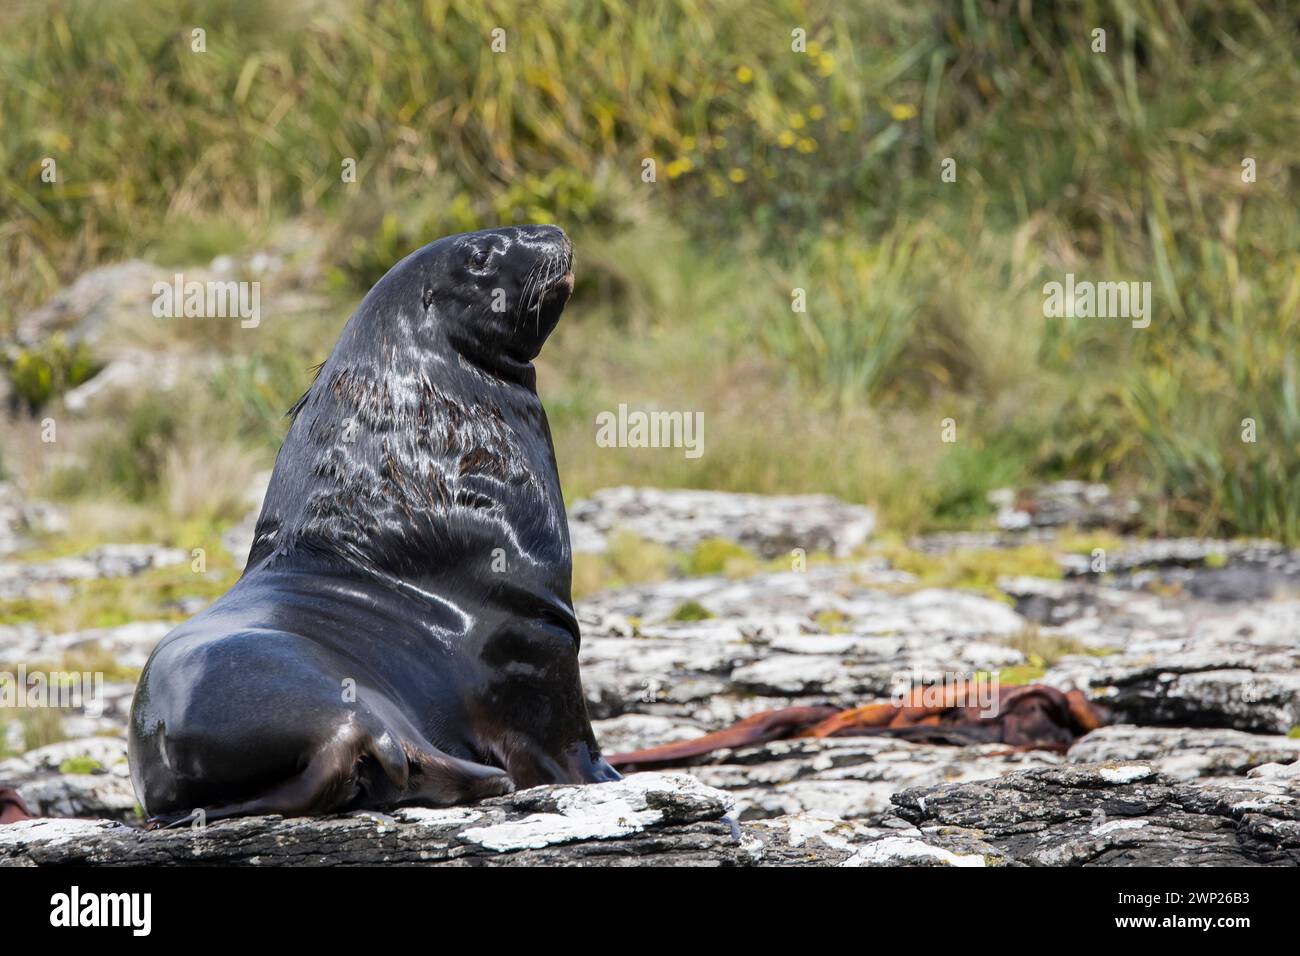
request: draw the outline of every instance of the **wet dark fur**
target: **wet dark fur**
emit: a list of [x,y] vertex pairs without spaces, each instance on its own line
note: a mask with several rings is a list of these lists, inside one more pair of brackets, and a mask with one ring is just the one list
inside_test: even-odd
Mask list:
[[[247,568],[238,583],[214,605],[165,637],[144,669],[130,717],[130,763],[137,794],[148,814],[166,822],[202,808],[209,818],[246,813],[317,813],[411,803],[446,804],[542,783],[599,781],[616,777],[596,749],[577,672],[578,628],[570,597],[571,559],[565,515],[547,420],[535,388],[534,359],[557,320],[572,287],[570,243],[556,227],[520,227],[450,237],[428,245],[394,267],[367,295],[299,403],[264,502]],[[491,309],[495,289],[503,290],[504,312]]]

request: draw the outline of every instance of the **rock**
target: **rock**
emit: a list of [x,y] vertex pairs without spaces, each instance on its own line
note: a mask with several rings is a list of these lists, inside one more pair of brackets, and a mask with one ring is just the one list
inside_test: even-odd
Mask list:
[[138,621],[116,627],[91,629],[60,634],[49,634],[29,624],[0,628],[0,665],[39,661],[58,663],[66,654],[83,651],[106,655],[118,666],[124,668],[142,668],[156,643],[176,625],[168,621]]
[[[119,398],[122,391],[141,389],[168,391],[187,379],[209,375],[222,364],[221,356],[176,350],[170,331],[159,325],[177,320],[160,318],[154,314],[156,284],[258,282],[259,322],[293,314],[317,313],[328,304],[328,298],[293,285],[316,285],[316,265],[300,262],[298,270],[286,268],[285,254],[303,251],[297,239],[291,239],[283,249],[259,251],[241,257],[219,256],[207,267],[168,268],[137,259],[91,269],[17,323],[15,337],[18,347],[35,348],[55,333],[65,336],[70,344],[84,344],[101,368],[92,378],[63,394],[65,409],[74,414],[97,411]],[[195,321],[237,321],[215,317],[182,319],[190,328]]]
[[846,867],[910,865],[915,866],[938,866],[983,867],[987,865],[985,854],[976,852],[959,854],[945,848],[929,844],[914,836],[888,836],[876,840],[859,849],[850,857],[839,864]]
[[1104,528],[1125,529],[1133,527],[1140,509],[1137,500],[1112,496],[1107,485],[1077,481],[1060,481],[1017,494],[1013,489],[1000,489],[988,494],[989,503],[998,509],[996,520],[998,527],[1007,531],[1020,531],[1031,528],[1070,526],[1081,528]]
[[391,817],[373,813],[329,818],[250,817],[214,822],[206,827],[143,831],[110,821],[37,819],[0,827],[0,865],[101,864],[258,864],[571,865],[732,865],[756,862],[754,847],[725,816],[730,808],[730,798],[683,775],[641,774],[613,783],[581,787],[540,787],[474,805],[439,809],[407,808]]
[[1191,780],[1199,778],[1238,777],[1259,766],[1271,763],[1290,763],[1300,759],[1300,739],[1252,734],[1236,730],[1151,727],[1120,725],[1100,728],[1074,744],[1067,754],[1071,762],[1100,763],[1123,761],[1138,761],[1148,764],[1165,776],[1180,780]]
[[593,722],[593,728],[605,754],[634,750],[671,742],[695,738],[703,735],[704,731],[689,721],[651,714],[629,713],[613,718]]
[[996,780],[906,790],[892,798],[899,814],[919,830],[923,842],[961,837],[986,843],[1009,862],[1039,865],[1229,866],[1300,863],[1300,776],[1293,767],[1270,765],[1253,770],[1246,779],[1225,785],[1179,782],[1157,773],[1150,765],[1140,763],[1042,768],[1016,772]]
[[[680,580],[594,595],[578,606],[584,637],[579,658],[592,715],[603,719],[634,712],[693,718],[703,733],[764,708],[749,705],[757,700],[773,706],[809,702],[850,706],[871,698],[888,697],[915,672],[963,673],[1022,662],[1021,652],[997,643],[1023,630],[1026,621],[1003,603],[973,594],[929,588],[900,596],[868,587],[875,565],[841,565],[765,574],[737,581],[719,577]],[[676,608],[688,600],[698,603],[717,617],[680,623],[671,619]],[[828,620],[845,633],[822,634]],[[631,612],[640,616],[636,629],[628,625]]]
[[183,381],[210,375],[220,367],[220,360],[212,356],[175,355],[139,349],[123,349],[114,354],[94,377],[65,393],[63,399],[65,407],[72,413],[81,414],[116,399],[121,392],[146,388],[158,392],[170,391]]
[[1091,613],[1044,632],[1119,650],[1103,656],[1069,655],[1049,669],[1043,681],[1065,689],[1086,688],[1113,708],[1116,719],[1129,723],[1231,728],[1260,733],[1283,734],[1300,723],[1300,647],[1294,639],[1300,624],[1300,600],[1229,606],[1201,605],[1185,600],[1175,602],[1098,587],[1092,597]]
[[39,562],[0,561],[0,600],[34,596],[39,592],[53,597],[62,594],[60,587],[74,581],[133,576],[149,569],[176,565],[189,561],[189,555],[184,550],[148,544],[106,544],[78,556]]
[[1061,762],[1060,756],[1045,751],[1011,752],[999,745],[961,747],[918,744],[885,735],[815,739],[801,738],[715,752],[690,768],[690,772],[706,784],[730,791],[735,799],[738,818],[746,821],[796,813],[809,813],[828,818],[848,820],[865,818],[888,810],[891,796],[903,787],[997,777],[1016,768],[1052,766]]
[[213,823],[205,827],[145,832],[111,820],[34,819],[0,827],[0,865],[162,864],[689,865],[1001,866],[1036,865],[1130,866],[1300,864],[1300,767],[1267,763],[1240,780],[1223,783],[1174,781],[1141,762],[1022,769],[999,779],[910,788],[894,796],[891,808],[857,822],[802,810],[735,826],[727,818],[729,797],[685,775],[635,774],[615,783],[581,787],[542,787],[468,806],[327,818],[251,817]]
[[850,822],[809,813],[795,813],[743,826],[744,834],[755,843],[755,853],[763,865],[911,866],[1006,866],[1009,861],[993,847],[969,835],[924,834],[896,815],[885,814],[868,822]]
[[138,821],[137,804],[130,779],[125,741],[117,738],[91,737],[52,744],[0,762],[0,781],[19,790],[34,815],[42,817],[96,817],[118,820]]
[[130,260],[95,268],[83,274],[71,285],[59,291],[46,303],[20,320],[17,325],[16,338],[21,345],[33,346],[57,331],[66,332],[72,341],[84,341],[93,348],[106,344],[107,333],[121,316],[149,316],[154,282],[170,280],[173,271],[141,260]]
[[[153,315],[154,289],[156,282],[174,283],[177,274],[182,275],[185,282],[194,282],[284,279],[285,259],[277,251],[258,251],[246,257],[217,256],[209,267],[191,266],[183,269],[163,266],[141,260],[133,260],[101,266],[83,273],[70,285],[60,290],[46,303],[18,321],[15,339],[22,346],[33,346],[56,332],[63,332],[72,342],[83,341],[99,354],[114,356],[122,353],[115,330],[131,323],[160,321]],[[306,294],[302,302],[319,306],[320,297]],[[299,302],[280,302],[281,310],[288,311],[287,306],[298,306]]]
[[568,512],[574,551],[603,551],[609,534],[619,529],[676,550],[690,550],[704,540],[718,538],[734,542],[765,558],[785,556],[798,547],[808,553],[824,551],[843,558],[862,546],[874,531],[875,517],[871,509],[822,495],[774,496],[707,491],[622,487],[598,490],[591,498],[575,502]]
[[[1230,561],[1239,570],[1261,570],[1275,572],[1282,576],[1300,576],[1300,555],[1273,542],[1250,540],[1234,541],[1192,538],[1158,539],[1154,540],[1130,538],[1121,541],[1117,547],[1104,551],[1104,571],[1113,576],[1113,581],[1123,586],[1145,585],[1151,581],[1188,582],[1190,575],[1163,575],[1134,580],[1131,574],[1141,570],[1160,570],[1183,569],[1203,572],[1216,570]],[[1085,576],[1094,574],[1091,555],[1067,554],[1058,559],[1067,576]]]
[[0,482],[0,559],[31,545],[31,536],[61,532],[66,529],[66,519],[54,506],[47,503],[26,500],[11,482]]
[[[925,587],[880,556],[812,565],[802,572],[680,578],[591,595],[579,602],[582,675],[598,739],[608,753],[691,739],[762,711],[793,706],[847,707],[890,698],[919,677],[959,678],[1042,664],[1045,684],[1084,691],[1109,706],[1123,726],[1103,728],[1077,742],[1068,754],[1011,751],[1001,746],[940,746],[886,737],[795,739],[713,752],[688,767],[698,786],[724,793],[742,830],[738,844],[720,815],[614,835],[599,828],[610,822],[578,796],[534,807],[519,795],[481,806],[433,812],[448,826],[471,818],[488,832],[488,846],[442,829],[429,851],[400,819],[391,842],[361,850],[379,831],[358,819],[213,824],[247,843],[243,850],[202,850],[214,860],[268,854],[285,838],[290,859],[432,861],[532,860],[634,862],[654,852],[667,862],[882,865],[1015,865],[1047,861],[1086,862],[1094,850],[1106,863],[1162,859],[1141,835],[1184,827],[1222,860],[1225,833],[1244,832],[1242,853],[1260,862],[1285,842],[1293,822],[1270,811],[1218,810],[1245,791],[1269,807],[1291,801],[1300,743],[1283,736],[1300,721],[1300,600],[1278,587],[1300,571],[1295,552],[1263,542],[1113,540],[1106,555],[1110,573],[1073,573],[1074,555],[1061,555],[1065,579],[1013,577],[998,583],[1015,607],[977,592]],[[60,635],[26,623],[0,628],[0,668],[100,651],[122,668],[138,667],[171,624],[146,622]],[[113,773],[62,775],[46,759],[35,768],[8,770],[37,811],[133,819],[128,780]],[[47,592],[89,575],[137,573],[155,564],[148,548],[33,564],[0,563],[0,591]],[[897,803],[900,791],[923,795],[948,785],[975,801],[997,799],[1009,814],[1037,799],[1039,817],[1018,819],[1019,834],[947,825]],[[915,545],[933,555],[956,548],[1057,547],[1050,527],[1017,533],[955,533],[921,539]],[[132,687],[106,682],[102,715],[64,712],[63,729],[72,735],[123,734]],[[674,545],[711,536],[696,518],[672,512]],[[266,476],[248,490],[250,515],[231,551],[246,555]],[[1028,777],[1010,790],[989,790],[1000,777],[1088,770],[1092,777]],[[1073,809],[1104,790],[1102,820],[1077,821]],[[617,816],[635,830],[646,810],[629,792]],[[1156,783],[1182,801],[1165,810],[1141,802]],[[1114,801],[1140,803],[1139,820],[1122,819]],[[603,540],[608,530],[581,520],[573,523]],[[1092,836],[1086,827],[1118,822],[1125,823]]]
[[[77,676],[80,695],[66,700],[58,711],[61,732],[72,738],[124,734],[135,683],[131,672],[142,668],[155,644],[176,625],[167,621],[141,621],[112,628],[102,628],[62,634],[48,634],[30,623],[0,628],[0,675],[6,675],[17,684],[31,687],[36,673],[45,675],[46,686],[55,687],[61,675],[70,673]],[[21,739],[19,722],[11,720],[5,728],[15,732],[15,740]]]

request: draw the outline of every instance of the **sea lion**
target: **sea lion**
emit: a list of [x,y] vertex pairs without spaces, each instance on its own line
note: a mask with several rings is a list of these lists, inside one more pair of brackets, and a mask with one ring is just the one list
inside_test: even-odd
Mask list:
[[399,261],[366,295],[306,393],[290,411],[293,421],[276,461],[245,571],[224,597],[162,639],[142,672],[130,714],[129,761],[136,795],[155,822],[174,822],[202,809],[207,819],[262,813],[296,815],[462,802],[538,784],[596,782],[619,778],[597,750],[578,675],[579,630],[571,599],[571,552],[554,451],[532,364],[573,290],[572,244],[557,226],[527,226],[462,234],[437,240]]

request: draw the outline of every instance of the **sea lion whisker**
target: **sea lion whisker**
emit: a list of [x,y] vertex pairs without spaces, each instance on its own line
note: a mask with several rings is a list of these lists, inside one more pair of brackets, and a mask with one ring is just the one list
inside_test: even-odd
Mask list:
[[526,276],[517,311],[515,323],[512,332],[518,332],[519,325],[529,308],[529,300],[533,283],[541,265],[540,261],[533,264]]
[[542,304],[546,295],[550,290],[554,279],[558,277],[558,273],[552,274],[558,264],[558,256],[553,255],[548,261],[546,277],[542,285],[542,292],[538,297],[538,301],[534,315],[535,323],[534,334],[540,334],[540,317]]

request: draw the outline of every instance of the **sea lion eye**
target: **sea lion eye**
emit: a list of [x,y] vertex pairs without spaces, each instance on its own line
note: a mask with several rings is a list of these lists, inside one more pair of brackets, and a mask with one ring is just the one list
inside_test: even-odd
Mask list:
[[434,291],[432,286],[425,286],[423,290],[422,297],[423,308],[428,309],[431,305],[434,298]]
[[487,264],[490,257],[490,250],[484,249],[479,249],[472,254],[469,260],[470,267],[474,269],[483,269]]

